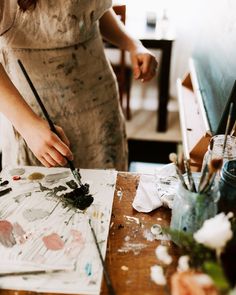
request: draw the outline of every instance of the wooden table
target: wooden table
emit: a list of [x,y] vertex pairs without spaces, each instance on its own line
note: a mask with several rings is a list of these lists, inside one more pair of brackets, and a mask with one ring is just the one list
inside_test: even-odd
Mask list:
[[[162,242],[157,240],[149,241],[144,236],[145,231],[150,230],[151,226],[157,223],[164,227],[169,225],[171,212],[169,209],[161,208],[149,214],[139,213],[132,208],[132,203],[139,180],[139,176],[131,173],[119,173],[118,175],[114,199],[112,216],[108,242],[108,246],[106,258],[106,264],[111,277],[112,282],[118,295],[131,294],[139,295],[152,294],[166,294],[164,288],[156,285],[150,278],[150,267],[159,263],[155,255],[155,249]],[[140,243],[146,246],[136,255],[131,251],[126,253],[118,251],[124,246],[126,239],[131,243]],[[175,261],[167,268],[167,275],[168,279],[175,270],[178,253],[178,249],[169,241],[163,243],[170,245],[169,252]],[[140,224],[133,221],[129,221],[126,216],[139,218]],[[103,283],[101,295],[108,294],[105,283]],[[117,191],[122,192],[122,197],[118,197]],[[129,270],[122,270],[125,266]]]
[[[137,187],[139,180],[138,174],[124,173],[118,173],[110,228],[106,259],[106,264],[113,284],[117,295],[128,295],[132,294],[139,295],[166,294],[164,288],[155,284],[150,278],[150,267],[159,263],[155,255],[155,249],[162,242],[157,240],[149,241],[144,236],[144,232],[150,229],[152,225],[157,223],[163,226],[169,226],[171,210],[161,208],[149,214],[137,213],[132,207],[132,203]],[[167,270],[167,279],[175,271],[178,249],[172,243],[168,241],[169,251],[174,260]],[[129,243],[135,244],[142,243],[144,248],[135,254],[131,251],[126,252],[119,252],[127,239]],[[37,294],[37,292],[4,290],[1,290],[0,295],[28,295]],[[109,294],[103,280],[101,294],[105,295]],[[132,217],[138,218],[139,223],[132,221]],[[122,193],[121,197],[118,192]],[[130,221],[127,217],[131,217]],[[52,293],[45,293],[48,295]]]

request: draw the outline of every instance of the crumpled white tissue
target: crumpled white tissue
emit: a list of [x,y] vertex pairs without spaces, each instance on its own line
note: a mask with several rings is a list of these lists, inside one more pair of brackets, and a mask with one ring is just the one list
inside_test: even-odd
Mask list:
[[173,201],[175,196],[178,183],[178,177],[176,173],[175,165],[171,163],[163,166],[162,168],[156,170],[155,174],[153,175],[144,174],[140,176],[140,179],[137,191],[136,190],[136,195],[133,201],[132,205],[135,210],[146,213],[150,212],[162,206],[169,207],[167,208],[172,208]]

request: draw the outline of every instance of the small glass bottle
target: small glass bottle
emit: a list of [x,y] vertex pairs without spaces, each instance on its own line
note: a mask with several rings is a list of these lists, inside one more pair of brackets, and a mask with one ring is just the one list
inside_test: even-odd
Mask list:
[[227,161],[224,165],[221,171],[219,186],[220,194],[220,198],[219,202],[218,209],[221,213],[221,211],[228,213],[229,212],[234,212],[236,215],[236,158],[235,160]]

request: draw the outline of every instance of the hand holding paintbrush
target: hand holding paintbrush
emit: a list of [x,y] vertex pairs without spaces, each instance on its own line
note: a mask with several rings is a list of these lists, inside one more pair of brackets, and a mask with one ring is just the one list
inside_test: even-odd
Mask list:
[[[42,101],[33,84],[21,61],[19,59],[18,61],[19,65],[30,87],[41,109],[50,127],[51,131],[52,131],[57,135],[60,137],[60,136],[57,131]],[[76,181],[79,185],[80,186],[82,186],[81,177],[78,170],[75,167],[73,161],[69,160],[66,156],[65,158],[67,161],[70,169]]]

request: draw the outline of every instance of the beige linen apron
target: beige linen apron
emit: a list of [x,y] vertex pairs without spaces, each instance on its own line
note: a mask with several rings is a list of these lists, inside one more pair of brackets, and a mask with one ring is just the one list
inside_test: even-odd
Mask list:
[[[103,45],[98,26],[98,20],[111,5],[111,0],[39,0],[36,10],[24,13],[20,11],[16,0],[0,0],[11,3],[11,15],[12,21],[10,28],[4,28],[4,23],[0,27],[4,33],[0,38],[0,42],[2,57],[2,62],[9,76],[22,95],[35,111],[43,117],[36,101],[17,63],[17,59],[21,60],[33,82],[54,123],[62,127],[70,141],[76,166],[83,168],[114,168],[124,171],[127,167],[127,148],[124,121],[118,99],[117,85],[113,73],[104,53]],[[38,161],[27,147],[24,141],[14,129],[7,119],[3,118],[0,132],[1,136],[3,159],[3,165],[39,165]],[[2,9],[7,9],[7,5],[2,5]],[[5,18],[6,24],[11,23],[10,21]]]

